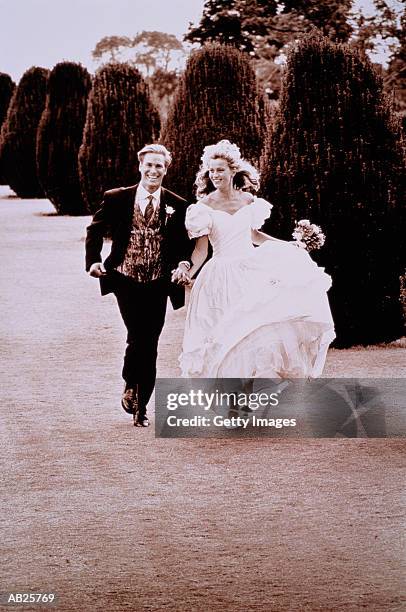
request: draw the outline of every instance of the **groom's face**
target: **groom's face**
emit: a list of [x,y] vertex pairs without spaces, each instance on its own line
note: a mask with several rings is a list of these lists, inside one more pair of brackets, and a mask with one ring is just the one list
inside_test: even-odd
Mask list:
[[163,155],[154,153],[146,153],[140,163],[139,168],[141,175],[141,183],[144,188],[151,193],[157,190],[161,185],[164,177],[167,171],[165,164],[165,159]]

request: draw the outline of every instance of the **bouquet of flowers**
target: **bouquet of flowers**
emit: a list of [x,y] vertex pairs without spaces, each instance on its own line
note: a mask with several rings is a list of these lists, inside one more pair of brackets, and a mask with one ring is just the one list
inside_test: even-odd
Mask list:
[[297,221],[292,235],[293,238],[298,241],[305,245],[306,250],[309,251],[316,250],[323,246],[325,242],[325,236],[320,227],[314,224],[310,223],[310,221],[306,219],[302,219],[304,220]]

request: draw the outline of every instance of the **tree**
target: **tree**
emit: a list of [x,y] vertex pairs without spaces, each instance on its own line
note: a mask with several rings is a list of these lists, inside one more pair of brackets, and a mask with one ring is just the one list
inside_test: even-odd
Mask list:
[[334,41],[350,43],[379,62],[385,64],[386,58],[389,62],[400,45],[404,29],[400,24],[399,16],[401,8],[400,0],[373,0],[373,11],[369,16],[365,15],[364,4],[362,0],[298,0],[284,0],[280,2],[268,2],[264,0],[206,0],[203,10],[203,14],[199,24],[190,26],[184,40],[201,44],[208,42],[219,42],[231,44],[244,51],[248,52],[253,59],[258,79],[270,98],[278,98],[280,87],[281,70],[279,64],[283,62],[289,44],[316,28],[324,35]]
[[153,102],[158,107],[162,120],[166,119],[169,107],[178,84],[180,71],[185,60],[185,50],[183,45],[174,35],[156,31],[143,31],[134,37],[132,41],[133,53],[133,58],[128,61],[137,67],[145,77],[146,81],[150,87]]
[[107,62],[126,61],[138,68],[144,76],[149,76],[154,72],[159,69],[167,72],[174,69],[178,62],[183,60],[185,55],[185,50],[183,44],[175,35],[157,31],[142,31],[133,37],[119,36],[114,36],[104,37],[97,43],[95,48],[92,52],[92,58],[98,62],[106,63]]
[[196,26],[191,25],[184,40],[197,43],[216,42],[231,44],[259,59],[262,47],[275,47],[275,54],[300,34],[306,33],[316,26],[326,35],[343,42],[348,40],[353,30],[348,21],[352,0],[326,0],[322,2],[318,0],[286,0],[282,2],[263,0],[205,0],[201,22]]
[[[14,82],[9,75],[4,73],[0,73],[0,130],[7,113],[8,108],[11,98],[16,86]],[[0,184],[4,184],[5,179],[1,171],[1,158],[0,160]]]
[[6,118],[2,126],[0,138],[0,156],[2,164],[2,168],[6,181],[19,197],[26,198],[43,197],[44,194],[38,180],[36,166],[36,135],[39,121],[45,105],[46,85],[49,71],[43,68],[33,67],[24,73],[11,99]]
[[154,104],[159,108],[162,118],[166,118],[168,109],[178,82],[180,71],[183,67],[186,56],[185,47],[178,38],[172,34],[156,31],[143,31],[132,37],[112,36],[101,39],[92,52],[93,57],[97,62],[110,61],[122,61],[136,67],[141,72],[150,88]]
[[131,47],[132,41],[129,37],[123,36],[105,36],[96,45],[94,50],[92,52],[93,59],[97,61],[102,60],[104,54],[110,54],[107,58],[106,62],[116,62],[120,60],[121,54],[124,48]]
[[9,75],[4,73],[0,73],[0,128],[5,118],[9,104],[11,98],[16,86],[14,82]]
[[322,226],[328,240],[317,258],[332,276],[333,286],[329,293],[336,326],[338,347],[394,340],[402,334],[402,320],[399,299],[399,276],[402,272],[400,248],[403,240],[400,230],[403,221],[402,204],[402,182],[404,178],[404,159],[399,124],[384,93],[382,80],[368,60],[346,46],[336,45],[326,39],[310,36],[295,47],[289,55],[277,119],[269,135],[261,164],[264,196],[275,203],[272,219],[266,226],[267,231],[289,239],[295,219],[308,218]]
[[[398,47],[404,31],[402,27],[402,6],[399,0],[372,0],[372,6],[364,6],[363,0],[355,0],[350,16],[350,20],[353,31],[351,42],[358,50],[369,55],[372,59],[383,43],[386,43],[388,62],[392,57]],[[403,7],[403,20],[405,15],[405,10]],[[379,62],[385,64],[385,60]]]
[[243,51],[254,54],[257,44],[257,40],[268,33],[271,21],[277,15],[277,0],[205,0],[201,22],[196,26],[191,25],[184,39],[192,43],[204,44],[208,42],[217,42],[221,44],[229,44]]
[[[365,51],[374,51],[379,37],[392,42],[391,54],[397,46],[402,32],[398,17],[401,6],[399,0],[373,0],[373,12],[366,17],[363,0],[322,0],[284,0],[280,2],[263,0],[205,0],[202,17],[198,25],[191,25],[184,39],[195,43],[218,42],[232,44],[258,58],[262,57],[262,49],[274,47],[275,53],[303,34],[309,33],[313,28],[317,28],[325,36],[336,42],[352,42]],[[393,2],[398,2],[399,6],[392,6]]]
[[395,50],[389,63],[388,68],[384,76],[384,82],[386,90],[390,92],[394,91],[394,102],[396,110],[400,115],[405,133],[406,133],[406,8],[401,18],[400,26],[399,45]]
[[104,191],[118,186],[134,184],[138,167],[137,152],[147,143],[157,138],[159,131],[159,116],[151,101],[148,87],[137,69],[127,65],[117,63],[104,66],[96,73],[89,98],[82,144],[79,153],[79,169],[82,193],[88,210],[93,213],[98,207]]
[[178,39],[175,35],[157,31],[143,31],[136,35],[132,41],[132,46],[135,52],[133,62],[147,77],[159,70],[166,72],[173,70],[176,65],[179,67],[179,61],[184,60],[185,52],[183,44]]
[[40,120],[37,136],[37,162],[38,176],[46,196],[52,203],[59,214],[79,215],[86,214],[86,208],[81,195],[78,166],[78,154],[81,143],[86,115],[87,100],[91,84],[91,78],[87,70],[79,64],[68,62],[61,62],[54,67],[49,76],[45,109]]
[[163,120],[167,118],[169,108],[172,101],[179,82],[179,74],[175,71],[165,71],[159,68],[146,80],[150,86],[152,99],[155,105],[158,109]]
[[288,44],[300,36],[316,27],[321,27],[324,32],[344,40],[348,39],[351,29],[345,22],[353,0],[331,0],[321,3],[316,0],[295,0],[282,2],[263,0],[206,0],[201,21],[197,26],[191,25],[185,37],[186,41],[202,44],[209,42],[216,42],[230,44],[248,53],[252,59],[258,80],[269,99],[277,100],[279,96],[282,69],[279,62],[281,54]]
[[258,90],[255,75],[246,56],[229,46],[215,45],[209,45],[191,54],[184,74],[180,82],[174,102],[169,112],[168,119],[161,136],[161,141],[173,152],[174,160],[168,171],[168,182],[174,190],[191,201],[193,197],[193,187],[195,176],[198,170],[203,147],[225,138],[237,144],[245,157],[253,162],[258,161],[265,131],[264,101]]
[[344,42],[348,41],[352,33],[352,28],[348,20],[352,5],[352,0],[325,0],[321,2],[318,0],[283,0],[283,9],[279,15],[286,16],[290,20],[295,17],[302,20],[302,33],[307,33],[313,26],[321,31],[323,35],[333,40]]

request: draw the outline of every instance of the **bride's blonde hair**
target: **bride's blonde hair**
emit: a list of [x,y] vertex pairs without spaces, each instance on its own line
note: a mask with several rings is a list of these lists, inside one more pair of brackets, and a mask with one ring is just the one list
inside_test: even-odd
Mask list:
[[202,163],[196,176],[195,184],[197,188],[196,190],[197,198],[200,199],[215,189],[209,177],[209,164],[212,159],[224,159],[235,174],[233,178],[233,185],[235,189],[244,189],[258,191],[259,187],[259,173],[252,165],[241,157],[241,153],[239,147],[227,140],[222,140],[213,145],[209,145],[204,148],[202,158],[201,156]]

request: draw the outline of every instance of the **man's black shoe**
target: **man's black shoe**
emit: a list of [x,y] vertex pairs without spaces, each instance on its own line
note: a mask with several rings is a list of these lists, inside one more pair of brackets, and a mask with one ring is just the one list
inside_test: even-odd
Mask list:
[[121,404],[126,413],[133,415],[138,411],[138,403],[136,390],[131,388],[127,388],[124,392],[121,399]]
[[138,414],[137,418],[134,418],[134,426],[139,427],[148,427],[150,424],[149,419],[145,416],[139,416]]
[[134,426],[139,427],[148,427],[150,424],[148,419],[146,415],[146,410],[145,407],[142,411],[141,409],[134,414]]

